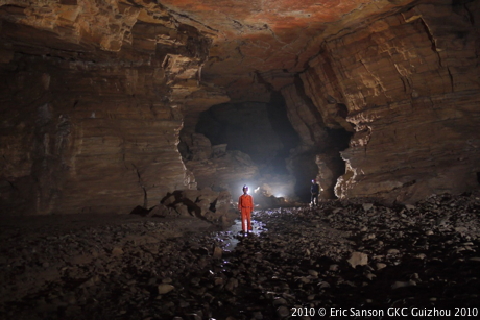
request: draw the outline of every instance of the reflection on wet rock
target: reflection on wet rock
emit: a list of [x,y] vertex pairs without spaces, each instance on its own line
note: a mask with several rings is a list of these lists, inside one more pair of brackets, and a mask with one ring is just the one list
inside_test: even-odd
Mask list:
[[318,207],[274,208],[254,214],[252,233],[242,233],[239,219],[228,229],[214,230],[208,222],[191,217],[181,221],[138,217],[113,224],[112,221],[79,226],[74,223],[50,224],[27,228],[25,223],[20,227],[12,223],[2,228],[1,285],[0,317],[6,319],[232,319],[289,319],[293,308],[350,308],[380,310],[391,308],[433,308],[478,307],[479,226],[480,194],[458,196],[435,195],[410,207],[399,205],[388,206],[368,201],[324,201]]

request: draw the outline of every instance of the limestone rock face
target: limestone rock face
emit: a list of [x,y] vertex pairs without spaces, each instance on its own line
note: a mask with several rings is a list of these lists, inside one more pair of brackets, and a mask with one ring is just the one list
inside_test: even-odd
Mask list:
[[[310,199],[310,181],[315,178],[321,187],[320,199],[330,199],[335,197],[334,189],[338,178],[345,172],[345,165],[339,154],[339,150],[345,149],[348,145],[353,127],[344,120],[347,115],[334,111],[335,119],[346,124],[344,129],[339,123],[333,121],[333,128],[328,128],[332,121],[325,115],[329,113],[322,109],[323,105],[319,108],[306,96],[304,88],[294,84],[283,87],[282,93],[285,97],[288,117],[293,127],[297,131],[301,142],[290,154],[288,160],[289,170],[297,179],[295,190],[298,196],[306,200]],[[337,110],[334,104],[333,109]]]
[[225,191],[217,192],[213,191],[209,188],[203,188],[199,190],[178,190],[167,194],[160,205],[169,208],[174,208],[178,215],[192,216],[213,222],[223,223],[229,220],[232,220],[234,213],[232,209],[232,198],[229,192]]
[[209,59],[202,70],[202,78],[225,88],[230,98],[240,101],[257,101],[268,102],[270,97],[270,87],[277,91],[287,84],[292,83],[295,73],[303,71],[306,63],[310,58],[318,53],[318,48],[323,41],[326,35],[337,34],[340,30],[352,27],[357,24],[412,3],[412,0],[380,0],[373,2],[361,0],[322,0],[308,1],[286,0],[281,1],[271,0],[227,1],[207,0],[162,0],[161,3],[173,13],[176,19],[187,24],[193,23],[196,28],[214,36]]
[[[214,105],[220,105],[217,115],[241,105],[248,106],[262,126],[263,109],[279,91],[284,97],[288,118],[300,138],[283,151],[291,177],[295,176],[295,192],[308,194],[310,180],[316,176],[323,189],[325,198],[376,196],[404,202],[415,201],[433,193],[468,191],[479,187],[480,168],[477,160],[480,152],[479,121],[480,86],[479,75],[480,1],[422,0],[317,0],[313,1],[119,0],[104,1],[84,0],[2,0],[0,4],[0,194],[2,214],[29,213],[129,212],[138,205],[148,208],[158,205],[165,193],[183,189],[202,187],[223,184],[237,190],[264,169],[250,161],[272,157],[280,148],[283,130],[277,130],[249,151],[239,144],[236,151],[228,150],[229,142],[193,138],[201,115]],[[190,142],[178,145],[180,135],[192,138]],[[233,122],[232,128],[244,118],[240,111]]]
[[[155,97],[141,92],[147,86],[165,86],[162,69],[108,71],[78,64],[71,66],[62,66],[61,73],[40,59],[36,62],[45,64],[45,72],[40,73],[30,70],[2,73],[2,82],[3,111],[9,110],[2,123],[1,148],[2,154],[1,177],[10,184],[2,188],[2,195],[6,201],[12,200],[10,211],[23,204],[13,199],[22,199],[30,204],[25,210],[38,213],[56,212],[60,213],[117,211],[128,212],[137,204],[148,206],[155,205],[168,190],[187,186],[184,166],[176,147],[178,140],[178,133],[182,126],[182,118],[168,103],[156,101]],[[143,82],[135,97],[126,93],[126,84]],[[18,93],[12,98],[7,96],[13,91]]]
[[326,127],[320,114],[314,105],[308,99],[304,98],[294,84],[290,84],[282,89],[282,93],[285,98],[288,107],[287,112],[288,118],[300,137],[302,144],[306,146],[312,147],[328,139],[328,135]]
[[194,28],[174,22],[167,12],[158,6],[134,6],[125,2],[63,1],[30,2],[26,1],[5,1],[1,3],[0,93],[2,121],[0,125],[0,188],[3,214],[23,213],[27,214],[105,212],[128,213],[137,205],[148,207],[158,204],[168,191],[195,187],[194,178],[186,169],[177,148],[179,132],[184,126],[183,105],[186,97],[201,89],[198,85],[198,72],[206,54],[209,41]]
[[232,194],[241,193],[242,186],[246,183],[250,184],[259,175],[259,168],[255,165],[247,154],[237,150],[229,151],[225,151],[225,145],[221,146],[211,146],[211,141],[202,134],[196,133],[191,135],[186,134],[182,134],[182,140],[185,145],[184,161],[187,168],[195,177],[198,188],[210,188],[216,191],[227,191]]
[[[479,82],[478,27],[473,23],[479,19],[479,1],[474,1],[464,5],[438,4],[420,4],[405,12],[379,20],[365,28],[327,42],[318,56],[310,62],[310,67],[302,76],[306,92],[319,111],[325,124],[330,127],[342,127],[346,129],[351,125],[356,129],[350,148],[340,152],[346,164],[346,172],[338,182],[336,192],[339,197],[381,196],[391,200],[414,201],[431,194],[449,191],[457,193],[478,188],[480,142],[477,128],[480,124],[479,95]],[[346,105],[347,117],[341,117],[342,110],[337,108],[341,104]]]

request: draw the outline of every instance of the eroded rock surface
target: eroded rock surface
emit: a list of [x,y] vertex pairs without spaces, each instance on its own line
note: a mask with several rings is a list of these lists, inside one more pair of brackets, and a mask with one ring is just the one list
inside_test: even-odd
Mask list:
[[195,133],[191,134],[182,134],[182,143],[181,148],[185,164],[189,171],[191,171],[197,180],[197,186],[200,188],[210,188],[217,191],[227,190],[233,195],[240,191],[244,184],[253,180],[257,177],[259,170],[258,166],[253,163],[249,155],[243,152],[237,150],[227,151],[225,144],[212,146],[210,140],[200,133]]
[[349,148],[340,152],[346,164],[346,172],[339,180],[335,190],[339,197],[377,196],[406,202],[419,200],[429,195],[447,191],[458,193],[478,188],[479,182],[477,176],[479,168],[475,161],[480,151],[478,135],[470,129],[478,125],[480,117],[478,111],[479,97],[478,72],[478,46],[473,39],[478,38],[478,1],[461,3],[419,4],[407,11],[376,21],[365,28],[326,42],[317,57],[311,60],[309,69],[301,75],[306,91],[326,127],[348,129],[353,126],[356,131]]
[[[185,166],[177,147],[180,130],[193,135],[199,116],[211,106],[226,103],[252,105],[267,103],[280,91],[286,101],[288,117],[301,140],[287,157],[289,173],[296,177],[296,194],[308,193],[308,182],[316,176],[323,190],[322,198],[348,198],[370,196],[411,203],[435,193],[450,192],[459,194],[479,187],[479,83],[479,1],[384,0],[314,1],[155,1],[92,0],[38,1],[2,0],[0,4],[0,93],[2,121],[0,125],[0,191],[3,214],[96,213],[129,212],[136,206],[153,207],[168,191],[196,189],[195,174]],[[260,149],[259,157],[271,151],[271,147]],[[219,163],[218,167],[236,167]]]
[[217,192],[213,191],[209,188],[205,188],[200,190],[192,190],[176,191],[167,195],[158,206],[157,211],[170,212],[174,211],[180,216],[192,216],[215,223],[226,226],[231,225],[234,218],[234,211],[232,207],[232,195],[227,191],[223,191]]
[[129,213],[137,204],[149,208],[159,203],[167,192],[195,187],[194,179],[187,171],[177,149],[179,132],[184,126],[183,106],[187,96],[200,89],[197,82],[199,69],[207,53],[209,40],[192,27],[175,23],[166,11],[159,6],[140,7],[121,2],[98,3],[94,1],[46,1],[41,3],[24,1],[4,1],[0,3],[1,17],[1,84],[0,89],[2,120],[1,129],[1,196],[6,205],[1,208],[3,214],[96,213]]

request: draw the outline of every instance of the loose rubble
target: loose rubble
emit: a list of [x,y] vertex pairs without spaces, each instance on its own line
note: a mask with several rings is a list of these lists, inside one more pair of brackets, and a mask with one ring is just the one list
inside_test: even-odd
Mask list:
[[[66,224],[48,228],[44,225],[30,230],[24,226],[2,225],[0,268],[0,319],[176,319],[226,319],[230,320],[261,319],[290,319],[299,308],[312,308],[317,312],[320,308],[371,311],[370,319],[389,318],[372,312],[391,308],[446,309],[463,308],[479,309],[480,223],[480,193],[460,195],[435,195],[413,205],[386,206],[367,199],[351,201],[325,201],[317,208],[302,207],[273,209],[254,213],[255,232],[248,235],[229,231],[213,231],[207,222],[192,217],[181,221],[149,217],[138,217],[115,224],[103,224],[72,227]],[[302,315],[299,319],[319,319],[318,315]]]

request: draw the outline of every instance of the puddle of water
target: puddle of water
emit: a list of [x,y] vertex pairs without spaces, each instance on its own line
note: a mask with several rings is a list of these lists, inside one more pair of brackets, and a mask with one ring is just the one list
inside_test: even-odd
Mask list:
[[248,234],[243,232],[240,219],[236,219],[231,227],[226,230],[217,231],[211,232],[211,236],[217,241],[223,250],[223,251],[232,252],[238,244],[242,237],[252,236],[260,236],[261,233],[266,230],[265,225],[261,222],[252,218],[251,223],[253,230],[248,231]]

